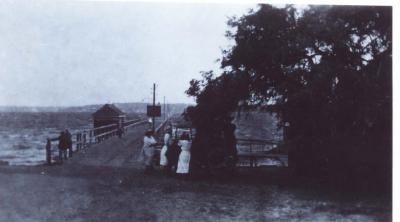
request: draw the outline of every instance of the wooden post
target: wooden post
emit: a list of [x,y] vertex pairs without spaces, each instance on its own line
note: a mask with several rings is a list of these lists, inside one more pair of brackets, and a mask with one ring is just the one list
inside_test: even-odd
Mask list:
[[46,160],[48,165],[51,165],[51,142],[49,138],[47,138],[46,149]]
[[83,147],[85,148],[86,147],[87,137],[86,138],[87,135],[85,130],[83,133]]
[[96,142],[93,140],[95,140],[94,135],[94,131],[92,130],[90,130],[90,145],[92,145],[94,143]]
[[92,132],[93,131],[89,130],[88,135],[88,142],[87,146],[91,146],[90,145],[92,142]]
[[166,108],[165,97],[164,95],[163,100],[164,98],[163,103],[164,101],[163,105],[163,109],[164,113],[163,111],[164,115],[164,122],[166,119]]
[[[153,83],[153,107],[155,107],[155,93],[156,87],[155,83]],[[155,116],[153,116],[152,119],[152,130],[154,133],[155,127]]]
[[80,133],[77,133],[76,136],[76,150],[79,151],[80,147]]

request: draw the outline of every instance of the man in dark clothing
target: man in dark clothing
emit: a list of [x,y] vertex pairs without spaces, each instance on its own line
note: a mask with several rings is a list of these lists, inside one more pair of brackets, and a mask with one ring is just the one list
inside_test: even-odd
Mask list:
[[67,153],[69,153],[69,157],[72,157],[72,152],[73,154],[72,147],[72,136],[70,132],[69,133],[68,129],[66,129],[65,132],[66,145],[69,152]]
[[58,138],[59,142],[58,146],[59,150],[59,157],[61,164],[63,161],[63,159],[67,160],[67,150],[68,146],[66,138],[66,135],[64,131],[63,130],[60,134],[60,136]]
[[121,140],[123,133],[124,135],[124,128],[122,127],[118,127],[117,131],[117,135]]
[[236,145],[237,141],[235,136],[235,132],[236,126],[232,123],[227,123],[224,128],[223,134],[224,140],[224,144],[226,156],[231,157],[233,157],[235,160],[237,157],[237,152]]
[[178,141],[177,139],[173,139],[172,143],[169,147],[165,154],[168,160],[168,164],[166,167],[167,171],[171,173],[171,169],[174,169],[174,172],[177,168],[177,164],[178,164],[179,157],[181,150],[180,146],[178,145]]

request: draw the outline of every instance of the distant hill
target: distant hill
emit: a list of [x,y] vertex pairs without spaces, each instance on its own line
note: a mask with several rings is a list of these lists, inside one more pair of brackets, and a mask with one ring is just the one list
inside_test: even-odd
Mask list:
[[[79,106],[63,107],[48,107],[16,106],[0,106],[0,112],[84,112],[93,113],[102,106],[105,104],[94,104],[92,105]],[[127,113],[146,113],[146,108],[148,104],[146,103],[114,103],[118,108]],[[166,104],[167,109],[171,114],[182,113],[189,104],[177,103],[173,104]]]
[[42,107],[24,106],[0,106],[0,112],[57,112],[61,109],[58,107]]

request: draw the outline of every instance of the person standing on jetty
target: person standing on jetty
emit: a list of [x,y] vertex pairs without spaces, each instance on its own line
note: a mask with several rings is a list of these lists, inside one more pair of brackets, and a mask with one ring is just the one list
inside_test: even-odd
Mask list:
[[177,169],[176,173],[180,175],[184,176],[188,175],[189,171],[189,166],[191,155],[190,151],[191,145],[191,141],[189,140],[189,136],[187,133],[183,133],[179,141],[178,145],[181,146],[181,153],[180,153],[178,162]]
[[124,133],[124,129],[122,126],[118,127],[117,132],[118,139],[119,137],[121,139]]
[[160,152],[160,166],[163,167],[164,170],[167,170],[168,163],[168,159],[167,158],[166,153],[169,148],[169,147],[171,144],[171,130],[172,129],[168,128],[164,136],[164,143],[162,148]]
[[141,158],[145,159],[144,160],[145,168],[145,173],[148,173],[152,171],[153,169],[153,159],[155,152],[155,148],[154,148],[157,143],[153,135],[154,135],[153,131],[151,130],[147,130],[149,131],[146,131],[143,141],[143,146],[141,154]]
[[65,132],[66,144],[68,151],[68,155],[69,153],[68,157],[72,157],[72,152],[73,154],[72,147],[72,136],[68,129],[65,129]]
[[68,147],[66,135],[65,131],[61,131],[60,134],[60,136],[58,138],[59,142],[58,146],[59,150],[59,158],[61,163],[63,163],[63,159],[67,160],[67,149]]

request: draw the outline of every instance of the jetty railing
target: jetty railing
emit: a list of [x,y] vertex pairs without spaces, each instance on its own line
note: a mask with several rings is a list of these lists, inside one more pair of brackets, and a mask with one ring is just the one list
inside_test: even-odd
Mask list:
[[260,159],[273,159],[279,161],[282,166],[286,165],[283,160],[288,156],[281,147],[279,142],[271,140],[251,139],[237,139],[237,148],[239,160],[240,165],[250,165],[250,167],[257,167]]
[[147,122],[148,124],[148,120],[145,118],[143,119],[139,119],[139,122],[137,119],[133,120],[129,120],[125,121],[123,126],[124,130],[124,132],[126,132],[131,128],[137,125],[137,123],[145,123]]
[[237,143],[238,151],[241,152],[267,152],[273,149],[279,149],[278,144],[276,141],[271,140],[251,139],[237,139]]
[[[148,123],[148,119],[137,119],[133,120],[129,120],[124,123],[123,129],[119,129],[117,124],[111,124],[86,130],[72,134],[71,133],[72,139],[72,145],[71,149],[76,152],[84,148],[86,148],[94,144],[100,143],[123,132],[127,132],[131,128],[140,125]],[[59,137],[53,137],[51,138],[47,138],[46,147],[46,161],[48,165],[52,164],[56,152],[58,152],[58,149],[53,149],[52,142],[58,141],[57,147],[59,143]],[[71,156],[71,154],[68,155]]]
[[159,136],[163,136],[164,132],[165,134],[165,130],[168,126],[169,128],[168,124],[170,120],[168,119],[165,120],[156,128],[154,134],[155,132],[155,135]]

